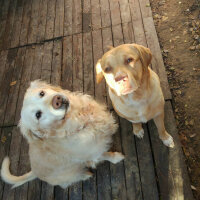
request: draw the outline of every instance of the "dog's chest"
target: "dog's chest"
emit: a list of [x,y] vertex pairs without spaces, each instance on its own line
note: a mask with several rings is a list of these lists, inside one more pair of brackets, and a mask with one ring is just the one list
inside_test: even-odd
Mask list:
[[110,96],[113,106],[115,110],[121,117],[125,118],[130,121],[136,123],[143,122],[147,122],[151,116],[149,116],[148,111],[150,107],[148,100],[138,101],[134,101],[131,95],[129,95],[125,98],[121,97],[117,97],[110,92]]

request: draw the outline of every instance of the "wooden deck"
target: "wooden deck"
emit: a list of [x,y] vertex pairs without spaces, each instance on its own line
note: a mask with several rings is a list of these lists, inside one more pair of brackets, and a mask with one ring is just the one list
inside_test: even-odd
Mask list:
[[79,90],[94,96],[98,100],[107,103],[109,108],[113,109],[107,94],[105,82],[99,85],[95,84],[95,76],[94,65],[106,50],[107,45],[116,46],[125,43],[137,43],[149,47],[153,54],[152,67],[159,75],[166,102],[165,107],[165,122],[167,130],[173,135],[176,145],[174,149],[168,149],[159,140],[156,128],[152,121],[144,125],[145,135],[143,141],[133,137],[131,124],[123,118],[117,118],[120,126],[118,131],[114,138],[113,149],[123,152],[126,157],[125,161],[115,165],[106,162],[98,166],[94,173],[93,178],[87,181],[78,183],[65,190],[58,187],[53,187],[39,180],[30,182],[12,191],[9,185],[5,184],[0,180],[0,199],[7,200],[48,200],[55,199],[60,200],[65,199],[72,200],[143,200],[192,200],[193,197],[181,147],[179,141],[171,103],[171,96],[156,32],[153,21],[149,0],[39,0],[0,0],[0,139],[0,163],[7,154],[11,160],[11,172],[17,175],[23,174],[29,170],[28,151],[28,145],[16,126],[19,120],[24,93],[31,80],[40,79],[45,80],[50,83],[60,85],[64,88],[74,91]]

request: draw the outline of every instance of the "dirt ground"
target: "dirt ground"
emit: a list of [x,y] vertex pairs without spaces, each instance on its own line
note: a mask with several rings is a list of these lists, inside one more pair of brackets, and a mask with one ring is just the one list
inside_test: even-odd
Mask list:
[[173,106],[180,138],[185,156],[191,181],[191,185],[195,198],[199,200],[200,198],[200,0],[151,0],[153,15],[159,40],[161,47],[170,86],[173,97]]

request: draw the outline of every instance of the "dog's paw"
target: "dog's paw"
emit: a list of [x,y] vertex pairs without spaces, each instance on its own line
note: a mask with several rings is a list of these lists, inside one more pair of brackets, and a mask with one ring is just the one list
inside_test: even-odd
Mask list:
[[144,130],[142,129],[137,133],[135,133],[133,132],[136,137],[140,139],[142,139],[144,136]]
[[93,175],[94,174],[89,171],[88,171],[84,173],[82,177],[82,180],[86,180],[92,177]]
[[115,164],[121,161],[125,158],[124,155],[118,152],[113,152],[112,159],[110,159],[110,163],[111,161],[114,165]]
[[174,147],[174,143],[173,139],[171,135],[169,135],[168,139],[164,140],[162,140],[165,146],[166,145],[168,147],[173,148]]

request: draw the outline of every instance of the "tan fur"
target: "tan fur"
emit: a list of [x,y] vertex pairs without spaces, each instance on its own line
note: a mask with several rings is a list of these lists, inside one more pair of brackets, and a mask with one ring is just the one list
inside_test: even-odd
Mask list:
[[[139,124],[146,122],[151,119],[154,119],[158,128],[159,135],[163,142],[168,146],[173,147],[174,145],[173,141],[171,137],[165,129],[164,124],[164,99],[160,85],[159,79],[156,73],[152,71],[149,65],[151,63],[152,55],[149,49],[140,45],[134,44],[124,44],[112,49],[104,54],[102,58],[98,62],[96,66],[98,69],[97,80],[98,84],[103,78],[104,76],[109,87],[109,93],[113,106],[115,110],[121,117],[125,118],[133,123],[133,127],[136,123],[134,133],[140,132],[140,135],[142,135],[142,126]],[[123,82],[118,81],[120,76],[129,78],[123,79]]]
[[[18,178],[10,174],[9,167],[9,162],[5,160],[1,176],[6,183],[14,184],[14,187],[22,184],[37,177],[42,180],[47,182],[52,185],[59,185],[64,188],[65,188],[75,182],[88,179],[92,176],[86,167],[95,167],[97,163],[106,160],[115,163],[119,162],[124,158],[121,153],[113,152],[106,152],[109,150],[113,135],[117,129],[117,125],[112,115],[107,111],[105,106],[100,104],[93,100],[90,96],[79,93],[75,93],[52,86],[40,81],[34,81],[28,89],[25,95],[21,115],[21,120],[19,125],[22,133],[26,138],[29,144],[29,154],[31,166],[31,171],[28,175],[24,175]],[[69,108],[63,110],[65,111],[54,110],[50,102],[52,102],[52,98],[57,95],[61,95],[69,100]],[[42,116],[40,120],[36,119],[35,113],[38,109],[42,110]],[[44,98],[39,96],[41,90],[45,92]]]

